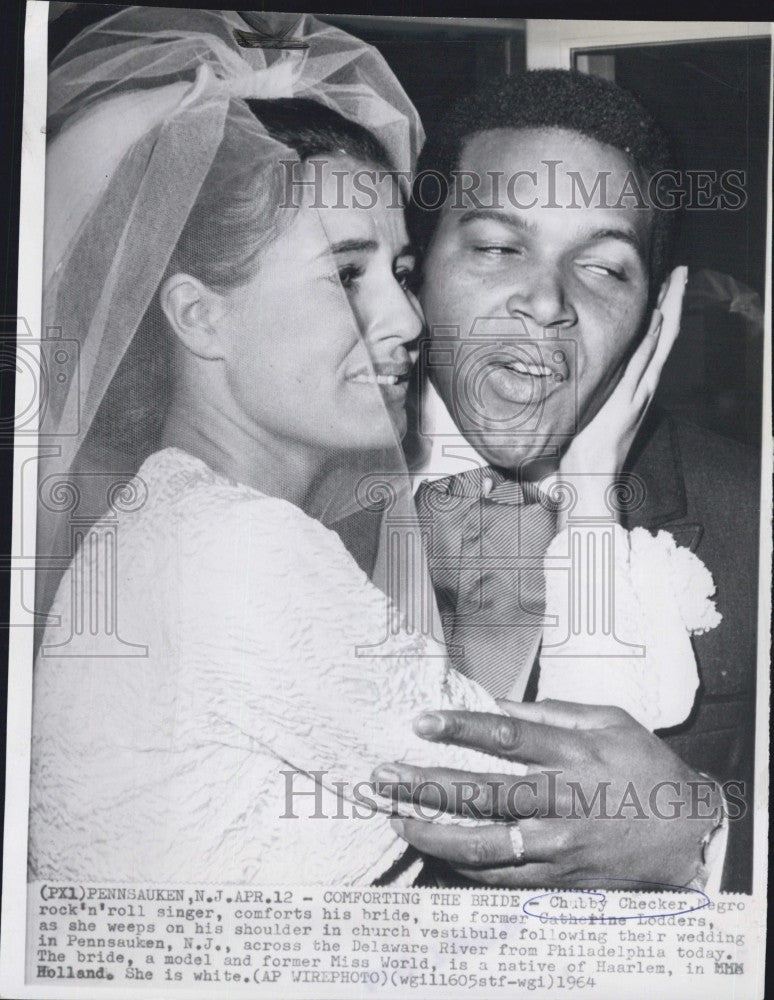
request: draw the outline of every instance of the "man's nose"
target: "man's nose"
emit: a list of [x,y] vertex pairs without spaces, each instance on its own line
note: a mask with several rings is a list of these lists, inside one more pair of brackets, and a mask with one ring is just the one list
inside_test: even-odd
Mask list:
[[537,266],[530,269],[529,273],[519,275],[517,287],[510,288],[506,305],[509,315],[531,319],[533,323],[543,329],[547,328],[558,329],[575,325],[578,316],[567,296],[564,282],[561,273],[548,266]]

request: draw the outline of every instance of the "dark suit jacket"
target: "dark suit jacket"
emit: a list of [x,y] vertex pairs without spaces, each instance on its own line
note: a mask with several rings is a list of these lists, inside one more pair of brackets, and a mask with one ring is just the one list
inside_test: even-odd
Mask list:
[[625,519],[626,526],[669,530],[679,544],[692,548],[713,574],[716,587],[716,604],[724,619],[718,627],[693,639],[702,682],[692,716],[683,725],[661,735],[684,761],[721,781],[744,782],[745,815],[729,822],[729,838],[722,883],[723,891],[751,892],[757,614],[760,500],[760,469],[757,456],[742,445],[655,411],[641,430],[630,457],[629,468],[645,483],[645,503]]

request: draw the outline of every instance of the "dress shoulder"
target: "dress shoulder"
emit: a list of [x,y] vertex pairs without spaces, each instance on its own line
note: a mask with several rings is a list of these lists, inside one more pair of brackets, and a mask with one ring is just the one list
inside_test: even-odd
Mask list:
[[214,472],[203,463],[178,449],[169,448],[155,454],[144,463],[138,474],[151,484],[150,519],[166,541],[164,547],[186,559],[195,559],[204,570],[228,569],[236,573],[247,563],[251,571],[272,574],[284,568],[307,574],[322,565],[330,573],[345,573],[348,578],[356,577],[360,586],[368,580],[353,562],[338,535],[288,501],[263,494],[249,486],[226,478]]
[[[442,644],[397,622],[388,599],[360,568],[335,533],[290,504],[220,477],[192,456],[169,448],[150,457],[137,474],[147,488],[147,500],[138,511],[118,518],[120,609],[147,645],[148,655],[138,661],[101,659],[50,661],[38,672],[31,831],[31,870],[46,876],[243,881],[367,882],[387,871],[406,848],[388,824],[389,804],[371,799],[371,823],[363,824],[359,809],[371,770],[380,762],[398,760],[491,772],[495,761],[471,750],[428,743],[415,735],[410,720],[423,709],[458,707],[497,712],[497,704],[473,683],[450,670]],[[301,803],[323,801],[329,817],[344,811],[351,822],[314,823],[311,816],[289,823],[285,817],[288,794]],[[173,803],[186,802],[184,820]]]

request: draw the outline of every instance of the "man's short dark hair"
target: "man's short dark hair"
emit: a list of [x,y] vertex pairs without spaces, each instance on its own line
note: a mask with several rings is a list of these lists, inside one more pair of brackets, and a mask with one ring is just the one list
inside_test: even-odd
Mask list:
[[[417,165],[417,181],[408,215],[411,236],[420,251],[427,250],[437,225],[443,203],[433,203],[418,195],[418,184],[425,174],[441,175],[451,185],[453,171],[458,170],[465,141],[474,134],[502,128],[518,129],[557,128],[576,132],[624,152],[647,182],[654,174],[674,168],[671,151],[665,134],[650,113],[629,93],[611,82],[571,70],[533,70],[483,86],[458,101],[435,128],[431,128]],[[650,260],[651,286],[657,288],[668,272],[676,212],[655,208]]]

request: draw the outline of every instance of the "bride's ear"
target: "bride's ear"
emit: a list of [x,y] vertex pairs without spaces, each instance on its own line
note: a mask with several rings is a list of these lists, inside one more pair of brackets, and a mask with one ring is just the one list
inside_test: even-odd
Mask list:
[[225,355],[221,338],[219,320],[225,310],[222,297],[204,285],[198,278],[180,272],[165,280],[159,290],[159,303],[171,329],[184,346],[195,355],[206,360],[221,360]]

